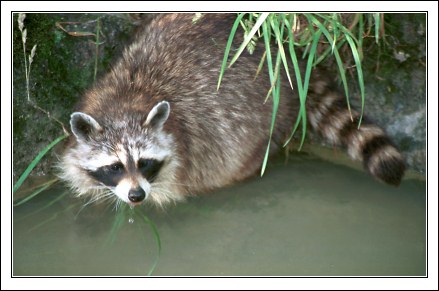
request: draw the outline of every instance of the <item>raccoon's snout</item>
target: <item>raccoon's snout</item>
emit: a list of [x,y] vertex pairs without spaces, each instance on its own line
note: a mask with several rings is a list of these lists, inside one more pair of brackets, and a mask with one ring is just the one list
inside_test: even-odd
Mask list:
[[146,196],[145,191],[140,187],[136,189],[131,189],[128,194],[128,199],[132,202],[137,203],[135,202],[140,202],[144,200]]

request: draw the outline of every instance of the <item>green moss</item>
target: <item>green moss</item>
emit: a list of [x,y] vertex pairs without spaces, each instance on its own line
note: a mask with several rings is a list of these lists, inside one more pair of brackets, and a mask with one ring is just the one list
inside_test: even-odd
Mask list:
[[[79,37],[72,36],[63,31],[56,26],[56,22],[79,22],[79,25],[69,25],[67,29],[82,31],[86,29],[96,33],[95,21],[98,17],[102,18],[101,26],[109,25],[105,28],[112,33],[102,37],[104,42],[99,48],[98,70],[102,72],[107,68],[110,61],[121,50],[115,49],[121,47],[132,27],[127,21],[113,15],[81,14],[27,14],[23,25],[27,31],[26,59],[30,53],[33,45],[37,44],[36,55],[32,64],[30,78],[30,97],[42,108],[67,125],[71,113],[80,96],[94,82],[94,71],[96,55],[96,47],[93,36]],[[14,14],[13,45],[13,141],[14,181],[18,177],[32,159],[36,156],[38,152],[63,132],[60,125],[48,118],[46,114],[33,108],[27,101],[26,84],[22,38],[17,23],[18,14]],[[37,166],[32,174],[46,174],[52,167],[54,160],[53,154]]]

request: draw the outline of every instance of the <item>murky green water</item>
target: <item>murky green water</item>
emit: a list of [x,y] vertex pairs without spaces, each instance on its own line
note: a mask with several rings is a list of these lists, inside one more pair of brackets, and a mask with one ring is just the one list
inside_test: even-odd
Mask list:
[[[217,276],[251,275],[262,276],[280,275],[293,276],[421,276],[426,274],[426,209],[425,182],[406,179],[398,189],[375,181],[365,173],[345,166],[336,165],[307,155],[291,157],[287,165],[280,162],[270,168],[262,179],[257,178],[242,184],[171,207],[165,213],[145,207],[144,211],[157,226],[162,244],[162,252],[153,275],[161,276],[200,275]],[[133,223],[129,223],[129,214],[112,244],[109,239],[115,212],[112,208],[88,206],[79,212],[81,200],[65,197],[50,205],[65,189],[56,188],[25,204],[14,208],[13,275],[42,275],[119,275],[142,276],[148,273],[157,255],[157,248],[153,233],[145,223],[136,217]]]

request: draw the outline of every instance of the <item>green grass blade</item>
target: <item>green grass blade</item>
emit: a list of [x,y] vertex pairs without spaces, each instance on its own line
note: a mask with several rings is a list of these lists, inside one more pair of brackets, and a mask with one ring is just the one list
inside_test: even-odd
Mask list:
[[261,71],[265,62],[266,56],[266,51],[265,51],[262,56],[255,75],[254,79],[255,81],[257,77]]
[[312,44],[308,58],[305,74],[304,82],[303,87],[303,91],[306,97],[306,95],[308,90],[311,73],[314,61],[314,57],[316,53],[319,40],[322,33],[322,31],[317,31],[313,37],[313,41]]
[[[320,63],[327,58],[330,53],[333,53],[333,48],[331,47],[327,47],[324,52],[319,55],[316,59],[316,60],[313,65],[314,67],[318,65]],[[339,41],[336,46],[337,51],[338,50],[346,43],[346,39],[344,38],[340,40]]]
[[[358,126],[360,126],[362,120],[364,109],[364,99],[365,101],[364,92],[364,80],[362,71],[361,60],[361,53],[358,48],[361,48],[361,42],[356,39],[350,30],[343,26],[338,27],[343,31],[345,37],[351,49],[354,61],[356,65],[357,72],[360,89],[360,92],[362,101],[362,105],[360,117]],[[346,82],[346,88],[347,86],[346,79],[343,68],[343,74],[341,74],[342,79],[344,85]],[[350,107],[348,95],[346,95],[347,99],[347,104],[350,113]],[[338,58],[336,54],[335,54],[338,64],[342,65]],[[362,18],[360,18],[360,25],[362,22]],[[339,68],[341,70],[340,65]],[[351,117],[352,120],[352,114]]]
[[[264,158],[261,170],[261,177],[265,173],[266,166],[268,159],[271,142],[272,134],[274,127],[277,112],[280,96],[280,74],[279,76],[281,56],[278,52],[276,59],[276,65],[274,71],[273,68],[272,57],[271,53],[270,44],[270,35],[271,37],[270,28],[272,26],[265,22],[262,25],[265,46],[267,54],[267,62],[270,79],[270,82],[272,85],[270,89],[272,93],[273,101],[273,108],[269,139],[266,152]],[[278,83],[279,85],[275,84]]]
[[308,89],[311,72],[313,65],[318,43],[321,36],[322,32],[321,30],[317,30],[313,35],[312,43],[310,47],[304,79],[302,84],[300,68],[298,62],[296,54],[294,48],[293,36],[291,32],[289,20],[283,19],[286,25],[289,32],[289,45],[290,55],[292,59],[299,90],[300,106],[299,113],[294,126],[292,132],[290,136],[285,143],[284,146],[286,146],[291,140],[298,128],[300,123],[302,122],[302,135],[299,150],[301,149],[305,140],[306,134],[307,119],[306,116],[306,97]]
[[[273,108],[271,124],[270,131],[269,139],[267,147],[262,166],[261,171],[261,177],[264,174],[268,160],[269,155],[269,151],[271,143],[272,135],[274,128],[278,107],[280,99],[280,76],[278,76],[276,84],[273,91]],[[278,54],[277,60],[277,64],[280,64],[280,55]]]
[[297,84],[300,104],[301,104],[298,116],[292,132],[290,136],[284,145],[285,146],[290,142],[296,131],[303,117],[303,112],[304,108],[303,108],[306,100],[306,96],[303,88],[301,72],[297,56],[295,52],[294,37],[292,33],[291,24],[284,16],[283,20],[287,28],[288,34],[289,47],[289,51],[295,73]]
[[272,84],[272,86],[275,82],[275,78],[274,75],[272,58],[270,46],[269,26],[268,25],[268,24],[264,22],[262,26],[263,30],[264,41],[265,45],[267,62],[269,76],[270,80],[270,84]]
[[301,104],[300,113],[302,117],[302,135],[301,142],[299,147],[299,151],[301,149],[305,140],[306,132],[307,121],[306,114],[306,110],[305,103],[308,90],[312,67],[313,67],[314,57],[316,53],[319,40],[322,33],[322,31],[317,31],[314,36],[312,45],[310,51],[307,64],[306,69],[303,88],[303,97],[301,100]]
[[[345,72],[344,66],[338,51],[337,49],[334,49],[334,55],[339,71],[346,97],[347,106],[352,120],[351,105],[350,107],[348,85]],[[332,46],[333,42],[333,40],[329,32],[321,22],[316,19],[313,15],[309,14],[305,14],[305,15],[309,20],[310,22],[314,23],[325,36],[328,41],[329,41],[331,46]]]
[[226,46],[222,63],[218,82],[217,87],[217,91],[218,91],[227,65],[227,61],[229,56],[230,51],[233,41],[236,31],[239,25],[241,20],[245,14],[246,13],[240,13],[234,23],[231,30]]
[[303,90],[301,74],[300,68],[297,56],[295,52],[294,35],[293,37],[291,23],[287,20],[285,16],[283,14],[283,19],[282,19],[285,24],[288,33],[289,49],[291,59],[295,73],[298,88],[299,94],[301,97],[303,94]]
[[357,49],[355,43],[350,36],[346,34],[346,38],[350,46],[354,59],[356,66],[359,84],[362,103],[361,108],[360,118],[359,120],[358,127],[360,127],[363,115],[364,109],[365,92],[364,85],[364,81],[361,63],[361,60]]
[[375,39],[377,44],[378,44],[380,31],[381,22],[380,19],[380,13],[374,13],[375,23]]
[[235,62],[247,46],[250,41],[251,41],[253,37],[264,22],[267,17],[268,17],[269,13],[261,13],[258,18],[255,24],[251,30],[248,34],[244,39],[237,52],[232,59],[228,67],[230,68]]
[[280,24],[275,17],[272,19],[274,20],[271,24],[273,30],[275,34],[276,41],[278,45],[279,51],[282,61],[291,89],[294,89],[293,86],[289,72],[288,61],[287,63],[285,52],[283,46],[284,25],[281,26],[281,30],[279,32],[279,28]]
[[[358,47],[359,43],[354,34],[350,29],[346,27],[340,22],[334,22],[334,25],[336,25],[340,31],[344,34],[348,34],[357,44]],[[321,18],[327,22],[333,21],[332,20],[332,18],[330,18],[327,16],[323,14],[316,13],[313,15],[309,14],[304,15],[307,17],[315,19],[313,23],[315,23],[319,28],[320,29],[319,23],[321,24],[316,17],[314,17],[314,15],[318,16],[320,18]],[[328,39],[329,42],[332,43],[331,40],[333,41],[331,36],[331,39]],[[325,35],[326,37],[326,33],[324,33]]]
[[358,33],[359,47],[361,48],[363,47],[363,43],[364,27],[364,18],[362,13],[359,14],[359,19],[358,26],[359,24]]
[[338,36],[339,32],[338,31],[338,27],[337,23],[338,23],[337,13],[332,13],[331,23],[332,23],[333,32],[334,38],[333,36],[334,41],[331,47],[333,53],[336,44],[338,40]]
[[52,142],[41,151],[37,156],[29,165],[25,170],[13,187],[13,191],[14,193],[20,188],[22,184],[29,175],[30,173],[33,169],[47,152],[51,149],[62,140],[68,136],[64,135],[59,137]]
[[[270,87],[269,93],[272,92],[273,96],[273,107],[274,109],[275,90],[273,90],[275,82],[275,74],[273,70],[272,55],[271,56],[270,41],[270,27],[265,21],[262,25],[263,35],[265,45],[267,60],[268,71],[270,80],[270,84],[272,84],[271,89]],[[261,175],[262,177],[265,171],[268,159],[271,140],[271,131],[270,133],[269,140],[264,158],[261,170]],[[273,124],[273,119],[276,116],[272,116],[272,122]],[[267,97],[268,98],[269,94]]]
[[[321,31],[318,31],[314,34],[313,39],[312,46],[311,46],[308,58],[305,74],[303,86],[303,96],[300,101],[300,113],[302,124],[302,134],[301,141],[299,147],[300,151],[305,141],[306,133],[307,120],[306,115],[306,107],[305,103],[309,85],[309,82],[314,61],[314,57],[316,53],[319,40],[322,33]],[[294,134],[298,126],[298,121],[294,127],[293,134]]]

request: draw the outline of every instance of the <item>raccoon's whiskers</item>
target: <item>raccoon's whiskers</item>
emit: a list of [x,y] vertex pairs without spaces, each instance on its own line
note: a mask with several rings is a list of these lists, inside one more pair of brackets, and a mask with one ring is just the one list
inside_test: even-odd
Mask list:
[[98,203],[104,202],[104,201],[112,199],[114,196],[114,195],[111,191],[111,190],[106,189],[108,190],[102,191],[102,190],[96,193],[92,193],[95,195],[91,195],[91,198],[84,204],[80,208],[75,216],[75,220],[81,212],[88,206],[92,204],[97,202]]
[[93,203],[98,202],[100,203],[101,202],[108,200],[112,198],[114,194],[113,195],[112,191],[107,189],[107,190],[99,192],[99,194],[93,195],[91,196],[90,200],[86,203],[85,203],[83,207],[85,207]]

